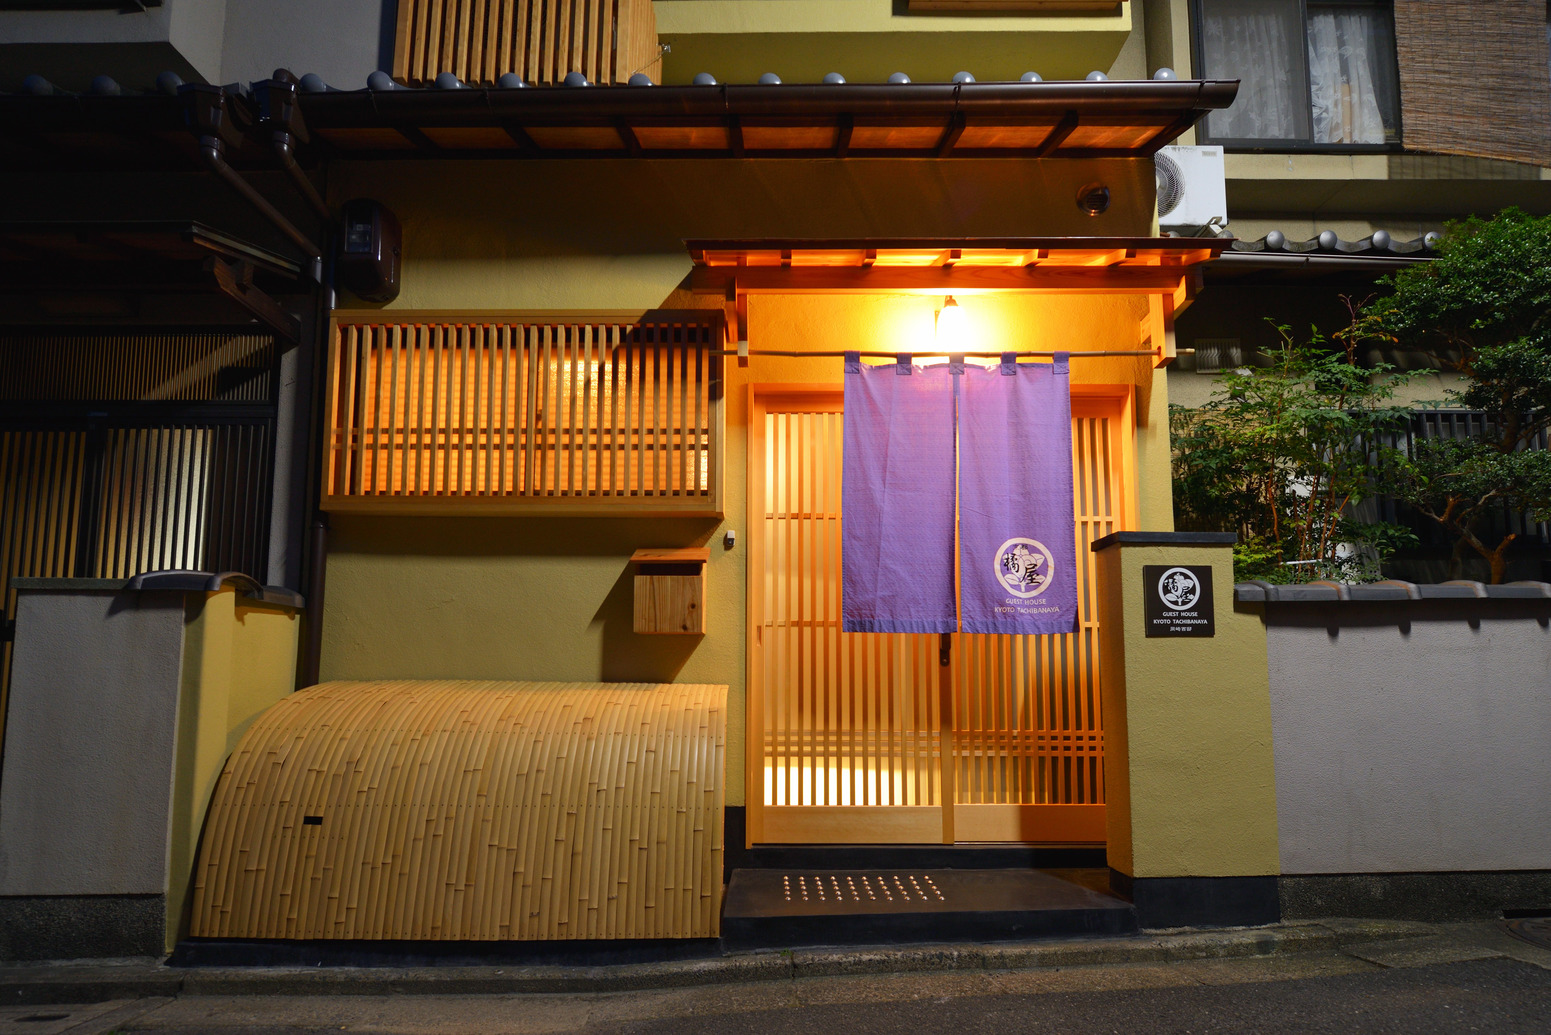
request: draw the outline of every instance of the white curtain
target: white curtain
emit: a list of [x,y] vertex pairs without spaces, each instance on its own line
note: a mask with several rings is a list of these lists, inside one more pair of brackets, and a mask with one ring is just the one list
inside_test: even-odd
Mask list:
[[1207,120],[1210,136],[1221,139],[1309,139],[1309,112],[1305,81],[1303,27],[1297,0],[1207,0],[1203,5],[1202,29],[1205,72],[1209,77],[1242,80],[1237,99],[1227,111],[1212,113]]
[[1312,112],[1313,140],[1318,143],[1363,144],[1385,143],[1379,46],[1388,45],[1387,34],[1373,11],[1309,10],[1308,54]]

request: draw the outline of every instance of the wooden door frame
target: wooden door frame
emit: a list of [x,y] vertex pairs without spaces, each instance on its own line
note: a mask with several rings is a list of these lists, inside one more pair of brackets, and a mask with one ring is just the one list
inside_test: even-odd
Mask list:
[[[745,462],[748,559],[745,570],[746,619],[744,732],[745,756],[746,848],[765,842],[764,695],[759,649],[763,634],[762,594],[756,580],[764,548],[765,417],[772,407],[784,403],[804,406],[813,412],[843,412],[843,385],[839,383],[750,382],[747,386],[748,429]],[[1070,389],[1073,416],[1106,416],[1116,421],[1117,458],[1122,476],[1114,480],[1122,496],[1114,510],[1124,527],[1136,527],[1138,506],[1135,463],[1136,387],[1129,384],[1077,384]],[[939,678],[943,712],[941,783],[942,805],[913,808],[941,808],[942,844],[954,844],[956,807],[952,766],[947,764],[953,750],[952,681],[946,673]],[[836,809],[838,823],[846,818]]]

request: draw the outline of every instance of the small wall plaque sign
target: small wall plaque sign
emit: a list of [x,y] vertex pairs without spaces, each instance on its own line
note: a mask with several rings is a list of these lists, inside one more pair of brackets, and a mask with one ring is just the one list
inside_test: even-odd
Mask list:
[[1215,619],[1210,566],[1170,565],[1144,565],[1143,570],[1144,592],[1145,632],[1146,637],[1211,637],[1215,635]]

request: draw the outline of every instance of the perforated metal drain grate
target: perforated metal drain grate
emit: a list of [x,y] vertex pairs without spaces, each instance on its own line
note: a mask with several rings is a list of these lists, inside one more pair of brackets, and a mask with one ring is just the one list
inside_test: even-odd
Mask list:
[[929,874],[884,874],[782,874],[783,899],[788,902],[814,902],[837,903],[856,902],[901,903],[922,902],[927,903],[948,901]]
[[1531,917],[1505,920],[1504,925],[1510,933],[1540,948],[1551,950],[1551,917]]

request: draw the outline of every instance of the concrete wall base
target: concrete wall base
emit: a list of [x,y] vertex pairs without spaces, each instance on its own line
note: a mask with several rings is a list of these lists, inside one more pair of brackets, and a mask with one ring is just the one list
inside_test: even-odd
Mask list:
[[1118,894],[1130,899],[1135,907],[1140,928],[1151,929],[1196,926],[1251,926],[1276,923],[1281,919],[1276,876],[1137,878],[1110,868],[1110,887]]
[[0,960],[10,961],[159,956],[163,955],[167,912],[165,895],[156,894],[131,895],[43,896],[0,896]]
[[1282,914],[1287,920],[1337,916],[1346,917],[1435,921],[1459,921],[1501,917],[1504,910],[1543,910],[1551,908],[1551,871],[1528,871],[1285,875],[1279,881]]

